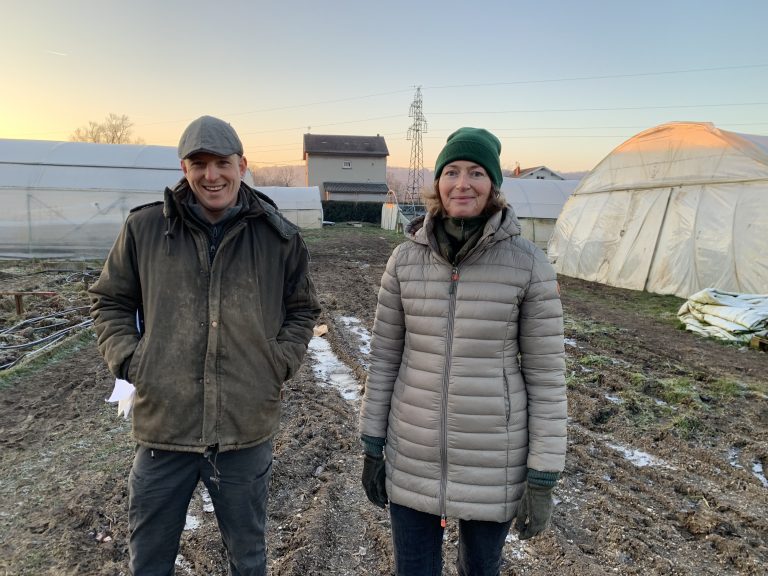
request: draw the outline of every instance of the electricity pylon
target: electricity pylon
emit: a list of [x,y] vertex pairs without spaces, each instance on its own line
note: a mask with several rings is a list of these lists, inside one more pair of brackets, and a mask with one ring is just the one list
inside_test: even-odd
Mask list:
[[412,141],[409,169],[409,173],[404,202],[405,206],[414,206],[421,203],[420,192],[423,186],[423,152],[422,133],[427,132],[427,123],[424,117],[422,107],[422,102],[421,87],[418,85],[414,99],[410,107],[409,116],[414,120],[408,130],[407,139]]

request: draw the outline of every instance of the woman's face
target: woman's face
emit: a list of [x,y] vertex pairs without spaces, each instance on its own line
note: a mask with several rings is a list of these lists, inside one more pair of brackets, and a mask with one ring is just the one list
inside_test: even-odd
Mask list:
[[492,182],[484,167],[470,161],[459,160],[448,163],[444,167],[438,181],[438,190],[443,209],[448,216],[457,218],[478,216],[482,213],[489,199],[492,188]]

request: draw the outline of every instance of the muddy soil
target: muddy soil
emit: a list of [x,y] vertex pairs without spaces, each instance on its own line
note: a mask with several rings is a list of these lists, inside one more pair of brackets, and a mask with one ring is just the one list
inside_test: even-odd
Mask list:
[[[565,472],[556,492],[556,505],[551,527],[543,536],[522,543],[511,534],[505,547],[502,575],[764,575],[768,564],[768,375],[768,356],[762,352],[708,340],[679,329],[674,314],[683,300],[617,289],[561,277],[566,324],[569,400],[569,449]],[[114,381],[102,363],[90,327],[76,327],[83,317],[68,312],[51,324],[72,329],[64,341],[0,376],[0,575],[127,575],[127,479],[133,451],[129,423],[117,416],[116,406],[105,403]],[[356,427],[359,400],[343,398],[336,387],[320,385],[312,356],[287,386],[281,430],[275,441],[275,464],[269,508],[268,550],[271,575],[392,575],[388,515],[368,503],[360,487],[361,459]],[[362,386],[367,361],[366,348],[348,319],[371,331],[378,284],[387,258],[398,237],[378,229],[339,226],[305,234],[313,257],[312,272],[324,306],[321,321],[329,330],[324,337]],[[16,361],[13,345],[41,339],[46,332],[36,324],[55,311],[87,305],[85,289],[98,272],[98,265],[45,266],[41,263],[0,266],[0,291],[57,291],[58,297],[24,296],[22,315],[17,314],[13,296],[0,296],[3,330],[30,319],[30,323],[0,336],[3,363]],[[177,563],[176,574],[225,576],[226,561],[207,494],[201,489],[192,501]],[[445,540],[446,574],[455,576],[456,528],[450,521]]]

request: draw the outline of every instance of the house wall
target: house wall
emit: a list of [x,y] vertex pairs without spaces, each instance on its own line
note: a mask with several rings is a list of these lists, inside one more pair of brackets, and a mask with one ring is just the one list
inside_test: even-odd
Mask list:
[[[323,182],[329,181],[334,182],[352,182],[365,183],[370,182],[379,183],[386,182],[386,157],[344,156],[329,156],[307,155],[307,186],[319,186],[323,197],[325,197],[325,192],[323,188]],[[343,168],[345,162],[349,163],[350,168]]]
[[525,179],[544,179],[563,180],[563,178],[546,168],[542,168],[526,175],[522,175],[518,178]]
[[383,203],[386,199],[386,194],[347,193],[343,193],[335,192],[332,194],[327,194],[323,197],[327,200],[355,202],[370,202]]

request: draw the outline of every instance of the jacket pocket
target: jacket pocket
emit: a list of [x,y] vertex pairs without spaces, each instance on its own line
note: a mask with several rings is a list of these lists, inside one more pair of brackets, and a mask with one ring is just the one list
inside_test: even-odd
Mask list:
[[504,370],[503,386],[504,390],[503,389],[505,412],[505,419],[508,424],[510,420],[511,410],[510,385],[511,386],[510,378],[508,377],[507,370]]
[[269,349],[269,358],[274,372],[280,382],[284,382],[288,378],[289,368],[285,356],[280,345],[275,338],[268,339]]
[[504,389],[506,417],[508,428],[516,426],[527,412],[527,395],[521,373],[515,370],[504,369]]
[[138,343],[138,344],[133,353],[125,362],[127,365],[127,369],[124,375],[126,380],[135,386],[138,386],[140,379],[140,371],[142,362],[143,352],[145,348],[146,338],[141,338]]

